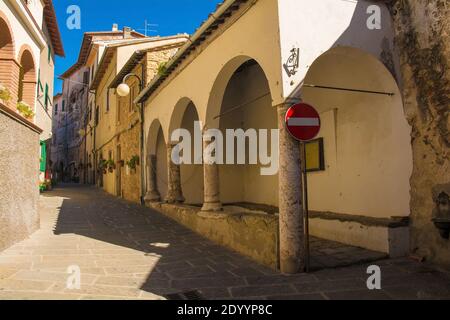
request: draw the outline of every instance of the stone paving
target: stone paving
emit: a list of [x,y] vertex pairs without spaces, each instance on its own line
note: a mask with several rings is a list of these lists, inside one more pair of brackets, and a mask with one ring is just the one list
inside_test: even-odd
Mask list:
[[310,270],[313,271],[330,268],[344,267],[367,262],[373,262],[385,259],[389,256],[384,253],[374,251],[347,245],[332,241],[311,237],[310,242],[311,261],[310,262]]
[[[305,274],[286,276],[258,264],[215,244],[188,230],[156,212],[113,197],[93,188],[70,185],[42,195],[40,201],[41,229],[29,238],[0,253],[0,299],[166,299],[167,295],[196,290],[205,299],[450,299],[450,278],[449,274],[425,264],[406,259],[385,260],[377,261],[382,271],[382,290],[370,291],[366,287],[367,264],[363,264],[336,269],[327,269]],[[81,269],[81,288],[72,290],[67,288],[68,267],[74,265]]]

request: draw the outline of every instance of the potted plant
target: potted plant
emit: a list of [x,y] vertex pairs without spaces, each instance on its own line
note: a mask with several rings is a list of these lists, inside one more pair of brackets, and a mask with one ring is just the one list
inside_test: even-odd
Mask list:
[[40,182],[39,185],[39,191],[42,192],[46,191],[47,190],[47,186],[45,182]]
[[130,169],[135,170],[136,170],[137,165],[139,165],[139,156],[135,155],[128,161],[127,160],[127,165]]
[[166,61],[164,62],[159,63],[158,67],[157,68],[157,73],[159,76],[163,76],[166,75],[167,71],[167,64],[168,62]]
[[100,159],[98,166],[98,168],[99,172],[103,172],[103,174],[106,174],[107,172],[107,161],[103,159]]
[[28,120],[30,120],[34,117],[34,113],[31,108],[26,102],[22,101],[21,101],[19,102],[18,102],[16,107],[20,114]]
[[9,90],[4,85],[0,83],[0,99],[5,105],[11,98],[11,94]]
[[106,162],[106,166],[107,166],[110,173],[112,173],[115,168],[115,164],[113,160],[111,159],[107,161]]
[[46,190],[51,191],[53,188],[52,181],[50,179],[46,179],[45,182]]

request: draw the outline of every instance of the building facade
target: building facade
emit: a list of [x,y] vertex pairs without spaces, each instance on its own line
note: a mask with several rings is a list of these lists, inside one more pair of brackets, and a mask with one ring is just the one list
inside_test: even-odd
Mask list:
[[[133,102],[143,86],[150,82],[157,73],[162,63],[168,61],[187,40],[186,34],[168,37],[155,37],[116,42],[108,45],[104,52],[90,89],[95,91],[96,109],[96,141],[97,169],[98,185],[103,187],[107,192],[138,203],[143,201],[145,186],[145,173],[142,160],[142,147],[145,142],[141,141],[142,123],[141,118],[140,105]],[[126,75],[130,73],[134,75],[125,80],[130,88],[130,95],[121,98],[114,90],[122,81]]]
[[[307,244],[306,227],[308,223],[310,235],[384,253],[392,257],[415,255],[446,266],[450,265],[449,213],[448,100],[449,67],[448,31],[449,9],[440,1],[392,1],[225,0],[186,42],[186,37],[132,39],[129,31],[124,30],[124,39],[103,42],[96,53],[88,53],[82,65],[90,64],[90,89],[85,136],[86,160],[90,169],[87,180],[108,192],[135,202],[143,202],[213,240],[285,273],[295,273],[304,269]],[[288,107],[300,102],[305,102],[317,108],[321,118],[321,131],[316,140],[304,145],[293,139],[284,126]],[[233,142],[231,150],[240,142],[248,151],[243,162],[235,154],[225,161],[222,149],[229,140]],[[185,143],[181,157],[190,160],[176,163],[172,159],[180,152],[177,128],[194,140]],[[307,170],[309,220],[306,217],[304,166]],[[241,130],[245,137],[239,141],[234,134],[227,136],[228,130]],[[249,149],[259,156],[252,161]],[[260,141],[263,133],[268,139]]]
[[60,181],[94,184],[94,174],[92,152],[94,137],[93,107],[95,98],[89,91],[89,86],[92,80],[105,46],[111,42],[123,40],[127,38],[143,38],[144,36],[127,28],[120,32],[116,26],[110,31],[100,32],[86,32],[84,36],[77,61],[65,72],[61,76],[63,83],[63,90],[61,94],[61,107],[65,107],[59,115],[60,121],[54,123],[53,132],[61,146],[56,154],[54,152],[53,170],[57,170]]
[[37,201],[40,184],[51,178],[49,153],[50,147],[52,120],[54,71],[55,55],[64,56],[64,52],[53,5],[51,0],[28,1],[12,1],[6,0],[0,2],[0,103],[2,107],[2,128],[5,132],[1,134],[2,154],[7,156],[2,157],[0,180],[5,190],[2,194],[0,223],[2,232],[0,239],[0,250],[24,238],[39,227],[39,217],[37,213]]
[[[448,119],[448,93],[442,89],[437,97],[429,91],[428,80],[434,79],[436,87],[448,87],[448,51],[445,31],[449,13],[437,0],[431,5],[424,1],[362,1],[349,2],[328,0],[317,2],[292,0],[242,1],[226,0],[168,63],[166,72],[155,77],[134,102],[145,102],[146,159],[149,198],[158,193],[162,202],[147,202],[153,207],[210,238],[288,273],[300,271],[305,264],[304,203],[302,198],[301,147],[285,130],[284,119],[289,106],[301,100],[315,106],[321,115],[322,125],[321,133],[323,166],[308,173],[310,232],[315,236],[387,253],[392,257],[414,254],[445,265],[450,265],[449,242],[443,229],[448,223],[448,186],[450,176],[445,127]],[[171,161],[176,141],[171,140],[174,129],[184,128],[194,136],[196,130],[210,135],[218,130],[224,137],[227,129],[278,129],[277,143],[268,146],[277,156],[278,172],[272,175],[261,175],[261,170],[268,167],[267,161],[250,164],[195,163],[176,165]],[[425,62],[432,52],[436,52],[441,75],[434,77]],[[236,206],[249,228],[229,227],[236,215]],[[369,7],[375,5],[379,27],[372,24]],[[416,12],[429,12],[434,21],[424,21]],[[204,151],[215,140],[203,139]],[[433,126],[435,114],[441,125]],[[412,33],[416,37],[412,48],[410,40]],[[196,119],[201,128],[194,127]],[[423,38],[431,34],[440,36]]]

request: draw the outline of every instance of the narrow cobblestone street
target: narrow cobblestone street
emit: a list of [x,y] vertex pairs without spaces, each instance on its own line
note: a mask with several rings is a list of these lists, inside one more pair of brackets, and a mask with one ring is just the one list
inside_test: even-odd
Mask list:
[[[195,291],[204,299],[427,299],[450,298],[450,276],[431,267],[408,259],[383,260],[375,262],[382,269],[382,290],[369,291],[366,286],[367,266],[363,264],[337,269],[328,269],[306,274],[284,276],[210,242],[156,212],[105,194],[97,189],[68,185],[42,195],[40,201],[41,229],[30,237],[0,254],[0,299],[166,299],[168,294]],[[81,268],[81,288],[76,290],[67,289],[68,267],[76,265]]]

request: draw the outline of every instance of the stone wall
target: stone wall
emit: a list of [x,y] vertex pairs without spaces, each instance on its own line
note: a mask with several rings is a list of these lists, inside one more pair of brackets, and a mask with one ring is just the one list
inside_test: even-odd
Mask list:
[[[120,135],[119,140],[122,156],[119,160],[123,160],[125,163],[125,167],[119,168],[121,176],[121,185],[122,197],[127,200],[137,203],[140,203],[140,185],[141,177],[140,173],[141,167],[141,158],[135,170],[127,168],[126,162],[131,160],[134,155],[140,156],[139,142],[140,132],[140,126],[139,122],[136,122],[132,129],[126,131]],[[137,119],[137,114],[135,116]]]
[[0,251],[26,238],[32,233],[39,228],[39,216],[37,210],[39,193],[38,188],[39,160],[39,135],[40,131],[31,124],[26,124],[20,116],[4,111],[4,106],[0,105],[0,209]]
[[[140,174],[141,167],[144,163],[145,159],[141,159],[135,170],[127,168],[126,163],[134,156],[140,156],[140,131],[139,106],[137,105],[130,109],[130,100],[128,96],[124,98],[118,98],[118,117],[117,132],[119,132],[118,138],[118,142],[121,152],[120,160],[125,162],[125,166],[120,168],[121,190],[121,194],[124,199],[134,202],[140,203],[141,173]],[[154,78],[158,71],[159,66],[162,62],[166,62],[175,53],[177,49],[172,46],[148,52],[142,62],[135,67],[132,72],[141,76],[143,66],[145,69],[145,83],[149,83]],[[130,87],[137,86],[136,79],[131,78],[127,81]]]
[[432,222],[432,215],[436,205],[432,196],[432,190],[438,186],[450,183],[450,135],[449,131],[450,95],[450,7],[447,0],[394,0],[385,2],[389,3],[395,29],[395,44],[400,55],[403,95],[405,111],[408,120],[413,129],[412,140],[414,166],[411,181],[411,247],[414,253],[440,264],[450,265],[450,241],[442,238]]
[[147,203],[148,206],[160,212],[181,224],[209,239],[220,245],[227,247],[253,259],[258,262],[274,269],[278,269],[278,216],[272,215],[253,213],[242,209],[240,210],[232,209],[232,207],[225,207],[223,212],[204,212],[195,207],[184,205],[178,205],[155,203]]

